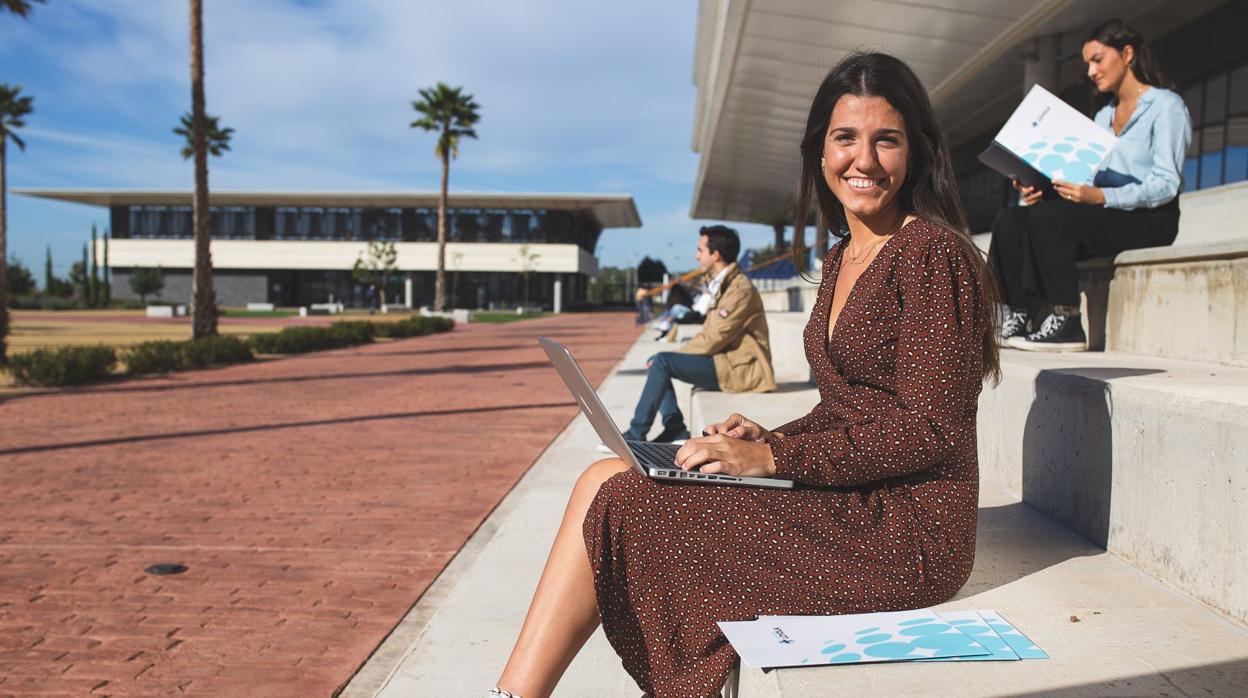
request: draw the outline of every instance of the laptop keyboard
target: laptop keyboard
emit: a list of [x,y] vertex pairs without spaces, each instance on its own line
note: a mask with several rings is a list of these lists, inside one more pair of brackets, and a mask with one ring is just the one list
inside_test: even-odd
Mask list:
[[675,468],[674,461],[675,454],[681,448],[678,444],[635,441],[627,441],[628,445],[641,464],[661,468]]

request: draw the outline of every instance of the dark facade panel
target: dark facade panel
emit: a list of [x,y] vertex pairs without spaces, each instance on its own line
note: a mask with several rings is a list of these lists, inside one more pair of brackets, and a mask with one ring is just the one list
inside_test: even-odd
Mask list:
[[[212,207],[213,239],[268,240],[368,240],[377,239],[428,242],[437,240],[437,209],[385,209],[314,207],[234,207]],[[447,214],[447,242],[573,243],[593,254],[602,228],[590,212],[551,210],[448,209]],[[189,206],[133,205],[113,208],[114,229],[125,233],[116,237],[155,239],[188,239],[193,237],[192,211]]]

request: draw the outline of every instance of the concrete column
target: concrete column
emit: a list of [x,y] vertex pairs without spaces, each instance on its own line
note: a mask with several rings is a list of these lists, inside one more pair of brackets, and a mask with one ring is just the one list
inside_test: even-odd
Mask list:
[[404,282],[405,306],[410,310],[413,306],[413,280],[410,274],[405,276]]
[[562,312],[562,279],[557,275],[554,281],[553,288],[553,311],[556,315]]
[[1058,85],[1058,54],[1060,34],[1049,34],[1033,38],[1028,41],[1024,49],[1023,60],[1024,67],[1023,76],[1023,88],[1025,94],[1032,86],[1038,84],[1051,92],[1056,92]]

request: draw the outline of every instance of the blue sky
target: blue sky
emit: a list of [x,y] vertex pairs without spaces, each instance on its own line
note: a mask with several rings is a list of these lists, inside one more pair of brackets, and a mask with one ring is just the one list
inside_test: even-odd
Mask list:
[[[441,81],[464,86],[482,106],[478,141],[467,141],[452,168],[451,188],[465,191],[627,193],[634,196],[645,227],[604,231],[597,253],[603,265],[628,265],[648,254],[676,269],[691,268],[698,225],[687,216],[699,157],[689,148],[696,89],[692,81],[697,2],[664,0],[561,0],[421,2],[390,0],[214,0],[205,4],[207,110],[236,130],[230,153],[211,161],[211,187],[236,190],[437,190],[438,174],[433,135],[409,128],[418,89]],[[170,131],[190,105],[186,2],[173,0],[52,0],[36,7],[29,21],[0,15],[0,81],[19,85],[36,100],[23,136],[27,150],[8,149],[8,186],[191,189],[193,169],[179,156],[180,139]],[[79,257],[92,223],[107,227],[107,210],[9,195],[9,252],[32,268],[41,285],[45,245],[51,245],[58,275]],[[767,244],[773,235],[767,227],[740,225],[746,247]]]

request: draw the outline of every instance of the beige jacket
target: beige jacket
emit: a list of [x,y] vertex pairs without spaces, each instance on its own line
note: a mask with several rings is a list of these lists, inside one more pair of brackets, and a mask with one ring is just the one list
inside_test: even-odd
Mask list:
[[771,359],[768,328],[761,297],[748,278],[735,263],[730,265],[717,293],[715,306],[710,309],[701,331],[677,350],[682,353],[712,356],[721,390],[728,393],[770,391],[776,387]]

